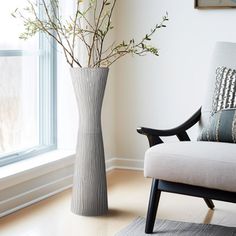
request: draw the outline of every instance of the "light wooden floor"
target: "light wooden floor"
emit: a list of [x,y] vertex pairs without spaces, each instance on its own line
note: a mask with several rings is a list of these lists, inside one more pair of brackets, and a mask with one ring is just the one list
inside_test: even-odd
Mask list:
[[[145,215],[147,204],[151,180],[143,178],[142,172],[116,170],[108,174],[109,204],[110,211],[108,215],[100,217],[83,217],[75,215],[70,212],[70,203],[71,191],[69,190],[59,194],[41,202],[26,208],[8,216],[0,219],[0,236],[112,236],[136,217]],[[164,193],[161,199],[160,206],[157,217],[173,220],[210,223],[232,226],[236,226],[236,204],[225,203],[221,202],[215,202],[217,208],[211,212],[205,205],[204,201],[201,199],[178,195]]]

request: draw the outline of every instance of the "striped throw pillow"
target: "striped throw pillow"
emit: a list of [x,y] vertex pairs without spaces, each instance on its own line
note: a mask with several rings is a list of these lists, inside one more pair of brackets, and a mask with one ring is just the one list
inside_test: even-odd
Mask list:
[[222,110],[217,112],[211,117],[207,127],[203,128],[198,139],[200,141],[212,141],[223,142],[236,143],[236,109],[224,109]]
[[219,111],[223,109],[232,108],[236,108],[236,70],[225,67],[220,67],[216,69],[216,81],[214,94],[213,99],[212,110],[211,115],[212,115]]
[[213,98],[212,109],[210,118],[208,124],[202,130],[198,138],[199,141],[212,141],[225,142],[236,143],[236,70],[228,68],[223,66],[216,69],[216,80],[214,93]]

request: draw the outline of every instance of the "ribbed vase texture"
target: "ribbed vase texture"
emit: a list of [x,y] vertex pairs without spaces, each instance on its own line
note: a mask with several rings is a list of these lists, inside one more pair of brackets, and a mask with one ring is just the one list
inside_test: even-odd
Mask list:
[[73,213],[86,216],[95,216],[104,214],[108,211],[107,192],[104,151],[101,123],[101,110],[108,73],[108,68],[73,68],[70,70],[77,101],[79,114],[79,122],[77,146],[75,166],[73,185],[71,209]]

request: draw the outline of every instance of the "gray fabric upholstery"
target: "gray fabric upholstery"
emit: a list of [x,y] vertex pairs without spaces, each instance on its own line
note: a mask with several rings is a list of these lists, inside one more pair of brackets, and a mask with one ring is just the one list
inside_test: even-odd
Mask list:
[[203,142],[193,141],[191,142],[186,142],[166,143],[157,145],[149,149],[145,154],[144,175],[148,177],[175,182],[223,190],[236,192],[236,145],[230,143],[208,142]]

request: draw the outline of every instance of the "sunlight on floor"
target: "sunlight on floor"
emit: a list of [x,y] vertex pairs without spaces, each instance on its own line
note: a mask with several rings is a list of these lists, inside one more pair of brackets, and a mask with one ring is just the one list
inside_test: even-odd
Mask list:
[[[112,236],[122,228],[131,222],[136,216],[144,216],[146,211],[151,180],[144,178],[142,172],[120,170],[116,170],[108,174],[109,206],[109,212],[107,215],[98,217],[83,217],[75,215],[70,211],[70,203],[71,191],[68,190],[55,196],[19,211],[4,218],[0,219],[0,235],[3,236],[85,236]],[[216,201],[216,210],[212,211],[208,210],[203,200],[201,199],[172,194],[163,193],[157,217],[173,220],[210,223],[232,226],[236,226],[236,204],[225,203]]]

